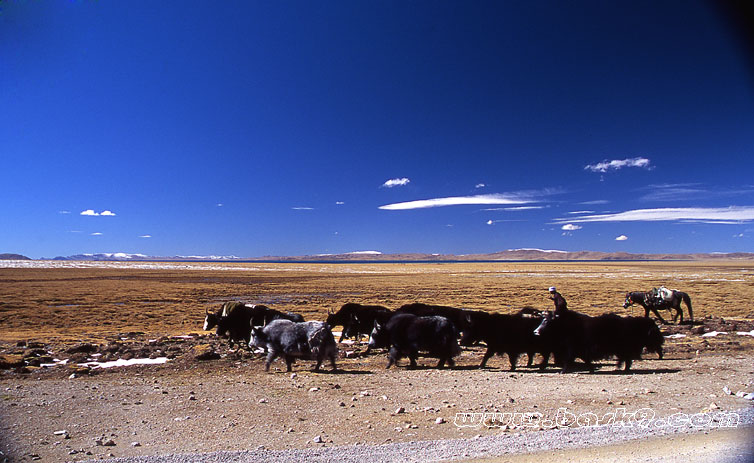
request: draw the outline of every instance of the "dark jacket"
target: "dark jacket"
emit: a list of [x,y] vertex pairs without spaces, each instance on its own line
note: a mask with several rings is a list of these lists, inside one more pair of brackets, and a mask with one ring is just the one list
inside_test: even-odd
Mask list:
[[568,310],[566,301],[559,292],[555,291],[551,293],[551,298],[554,302],[555,306],[555,314],[559,314]]

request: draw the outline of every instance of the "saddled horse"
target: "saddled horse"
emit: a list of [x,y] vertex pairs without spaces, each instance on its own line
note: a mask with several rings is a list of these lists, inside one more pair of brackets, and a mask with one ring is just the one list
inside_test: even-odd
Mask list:
[[684,292],[676,290],[671,290],[671,295],[668,299],[656,300],[652,292],[627,292],[623,306],[625,309],[634,304],[638,304],[645,308],[645,317],[649,317],[650,309],[664,325],[668,323],[659,314],[658,310],[673,310],[677,311],[673,315],[673,322],[680,318],[678,324],[683,324],[683,313],[681,307],[681,301],[687,306],[689,317],[689,321],[693,324],[693,314],[691,300],[688,294]]

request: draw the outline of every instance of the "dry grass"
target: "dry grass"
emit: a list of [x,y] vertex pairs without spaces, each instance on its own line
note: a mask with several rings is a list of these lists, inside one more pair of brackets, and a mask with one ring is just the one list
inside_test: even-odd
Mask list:
[[503,312],[526,306],[551,309],[546,288],[555,285],[568,301],[569,308],[592,314],[611,312],[622,314],[640,314],[640,309],[622,309],[625,291],[646,290],[661,284],[688,292],[692,299],[695,317],[714,316],[754,318],[754,310],[748,302],[754,299],[754,262],[715,262],[513,263],[379,264],[202,264],[163,269],[143,269],[127,264],[111,265],[107,268],[77,268],[73,264],[59,268],[0,268],[0,341],[38,340],[78,341],[99,339],[109,335],[132,331],[144,332],[150,335],[179,334],[200,330],[205,309],[213,310],[224,301],[234,299],[269,305],[278,309],[302,313],[306,318],[323,319],[329,309],[336,309],[346,302],[377,304],[395,308],[405,303],[418,301]]

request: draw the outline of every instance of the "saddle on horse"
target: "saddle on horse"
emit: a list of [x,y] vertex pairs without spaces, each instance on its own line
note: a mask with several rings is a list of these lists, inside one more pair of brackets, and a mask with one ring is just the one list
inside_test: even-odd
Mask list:
[[647,298],[646,302],[655,305],[661,304],[671,299],[673,294],[671,290],[663,286],[658,287],[660,288],[655,287],[647,294]]

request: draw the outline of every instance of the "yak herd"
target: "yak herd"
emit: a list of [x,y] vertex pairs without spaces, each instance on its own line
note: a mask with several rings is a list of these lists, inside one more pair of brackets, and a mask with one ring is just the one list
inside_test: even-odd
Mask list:
[[377,348],[388,349],[388,369],[404,357],[408,357],[411,368],[416,367],[417,356],[438,358],[437,367],[454,366],[453,358],[460,354],[462,346],[485,345],[486,349],[479,367],[483,369],[493,355],[508,356],[511,370],[515,370],[519,358],[523,353],[528,355],[527,367],[531,367],[537,353],[542,358],[537,367],[544,371],[552,357],[563,373],[576,368],[576,359],[580,359],[590,372],[594,372],[594,361],[615,357],[619,369],[622,364],[626,372],[630,371],[633,361],[640,359],[644,351],[655,353],[662,359],[664,338],[655,322],[647,317],[624,317],[613,314],[590,316],[566,308],[550,312],[527,307],[511,315],[421,303],[406,304],[393,311],[383,306],[347,303],[336,312],[329,311],[326,321],[305,321],[300,314],[278,311],[263,305],[227,302],[215,313],[206,311],[204,330],[215,329],[218,336],[227,337],[231,347],[262,348],[266,354],[265,370],[269,371],[270,365],[279,356],[285,360],[288,372],[296,359],[316,360],[315,372],[326,359],[336,371],[337,344],[331,329],[342,325],[342,333],[338,342],[353,336],[357,341],[364,335],[370,336],[366,354]]

